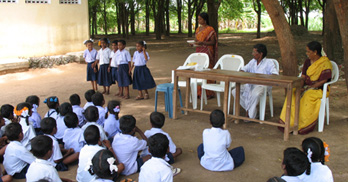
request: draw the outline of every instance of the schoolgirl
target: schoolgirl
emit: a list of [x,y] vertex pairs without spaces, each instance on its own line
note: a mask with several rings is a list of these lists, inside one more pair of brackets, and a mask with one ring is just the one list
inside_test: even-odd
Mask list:
[[[111,74],[113,84],[117,82],[118,69],[117,66],[116,53],[118,49],[118,40],[114,40],[112,43],[112,50],[110,56],[111,59],[110,64],[108,70]],[[122,87],[118,87],[118,93],[114,95],[117,96],[118,96],[120,92],[121,88]]]
[[93,40],[92,39],[84,41],[84,45],[85,44],[87,48],[84,52],[83,56],[87,65],[87,81],[91,81],[92,87],[93,90],[97,91],[97,81],[98,69],[96,61],[97,53],[97,52],[93,47]]
[[111,73],[109,72],[108,71],[110,61],[110,57],[111,51],[108,47],[109,45],[109,40],[106,38],[104,38],[100,40],[101,49],[98,52],[96,60],[96,63],[99,64],[100,68],[99,72],[98,73],[98,85],[103,86],[103,90],[102,94],[109,94],[110,87],[112,83]]
[[[118,50],[116,53],[116,58],[118,66],[118,76],[117,78],[119,87],[121,87],[120,93],[117,95],[124,98],[125,99],[129,99],[129,85],[132,84],[131,73],[131,57],[130,53],[126,50],[125,51],[126,42],[123,40],[119,40],[118,43]],[[125,94],[123,94],[123,90],[125,90]]]
[[59,111],[58,106],[59,108],[59,101],[57,97],[56,96],[52,96],[47,98],[44,100],[44,103],[46,103],[49,109],[49,111],[45,114],[44,118],[49,117],[51,117],[55,119],[56,120],[58,119]]

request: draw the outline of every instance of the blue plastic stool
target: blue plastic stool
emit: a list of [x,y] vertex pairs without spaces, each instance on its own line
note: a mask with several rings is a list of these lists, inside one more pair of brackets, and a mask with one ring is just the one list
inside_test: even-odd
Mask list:
[[[168,111],[169,118],[173,118],[173,96],[174,84],[170,83],[165,83],[163,84],[157,85],[155,93],[155,111],[157,111],[157,104],[158,96],[158,92],[164,92],[165,104],[165,111]],[[180,88],[178,88],[179,98],[181,107],[183,107],[182,99],[181,94]],[[183,110],[182,113],[184,113]]]

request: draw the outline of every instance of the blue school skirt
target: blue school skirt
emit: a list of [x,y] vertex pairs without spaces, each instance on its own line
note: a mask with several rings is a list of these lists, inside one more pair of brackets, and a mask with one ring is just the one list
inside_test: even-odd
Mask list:
[[150,89],[156,87],[156,84],[152,76],[150,71],[147,67],[146,65],[142,66],[135,66],[133,77],[133,89],[140,90]]
[[112,83],[112,79],[110,71],[109,73],[108,70],[109,64],[102,64],[104,65],[100,65],[100,69],[98,75],[98,85],[105,86],[110,86]]
[[129,74],[129,65],[127,64],[120,64],[122,65],[118,65],[118,77],[117,75],[118,85],[120,87],[124,87],[128,86],[132,84],[132,79],[130,75]]
[[95,68],[97,68],[97,72],[95,74],[93,67],[92,69],[92,65],[94,62],[90,63],[88,63],[87,68],[87,81],[96,81],[98,77],[98,67]]
[[119,69],[116,67],[111,67],[112,80],[114,84],[117,80],[118,72],[117,70]]

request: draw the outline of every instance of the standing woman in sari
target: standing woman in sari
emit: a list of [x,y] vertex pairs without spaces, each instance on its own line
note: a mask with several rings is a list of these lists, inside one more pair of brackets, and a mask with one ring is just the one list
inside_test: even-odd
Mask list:
[[[330,61],[327,57],[322,55],[322,47],[320,43],[316,41],[311,41],[313,42],[308,43],[306,49],[306,54],[308,58],[304,63],[301,77],[305,79],[302,82],[302,96],[300,101],[299,124],[299,134],[306,134],[314,130],[317,122],[318,118],[322,95],[323,95],[323,84],[331,80],[332,70],[332,66]],[[280,117],[280,122],[283,123],[285,122],[286,108],[286,98]],[[295,109],[291,109],[291,115],[290,126],[294,126],[294,115]],[[292,97],[292,108],[295,108],[295,90]],[[326,97],[328,97],[330,88],[328,86],[328,91]]]
[[[217,61],[218,55],[218,51],[217,46],[218,44],[216,32],[212,26],[209,26],[209,17],[207,13],[204,12],[199,14],[198,18],[198,22],[200,26],[196,29],[195,36],[195,44],[199,46],[197,47],[196,48],[196,52],[199,53],[204,53],[208,54],[209,58],[209,68],[213,68],[215,65]],[[214,97],[215,93],[212,91],[206,91],[208,99]],[[201,89],[199,85],[198,91],[198,95],[200,98],[201,93]],[[208,83],[214,83],[215,81],[208,80]]]

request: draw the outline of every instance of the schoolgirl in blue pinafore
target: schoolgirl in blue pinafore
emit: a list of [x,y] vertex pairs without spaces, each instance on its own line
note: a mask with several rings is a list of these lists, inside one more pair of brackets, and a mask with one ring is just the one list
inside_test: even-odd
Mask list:
[[91,40],[87,40],[83,43],[85,44],[87,48],[84,52],[83,56],[87,64],[87,81],[91,81],[92,86],[93,90],[97,90],[97,82],[98,68],[95,62],[96,60],[97,52],[93,47],[93,41]]
[[[133,68],[135,65],[133,76],[133,89],[139,90],[139,94],[136,98],[136,100],[147,99],[149,99],[148,90],[149,89],[156,87],[156,84],[152,76],[150,71],[147,67],[146,64],[147,62],[150,58],[147,52],[146,51],[146,45],[145,41],[140,41],[136,43],[136,47],[137,51],[135,53],[134,51],[133,60]],[[145,96],[143,95],[142,90],[146,91],[145,92]]]
[[97,57],[96,59],[100,66],[98,76],[98,85],[103,86],[104,90],[102,93],[105,94],[109,94],[109,90],[112,83],[112,79],[111,74],[108,69],[109,67],[111,50],[108,48],[109,42],[106,38],[104,38],[100,40],[101,48],[98,52]]
[[[133,84],[132,83],[131,74],[131,57],[130,53],[126,50],[125,51],[126,42],[123,40],[119,40],[118,43],[118,50],[116,53],[116,58],[118,66],[118,76],[117,78],[119,87],[121,87],[121,91],[119,95],[125,99],[129,99],[129,85]],[[124,97],[123,94],[123,87],[125,91]]]
[[[118,49],[118,40],[114,40],[112,43],[112,48],[110,56],[111,59],[109,69],[111,73],[113,84],[116,84],[118,82],[117,77],[118,77],[118,73],[117,69],[118,70],[116,57],[116,53]],[[121,88],[119,85],[119,90],[117,94],[115,94],[115,96],[119,96]]]

